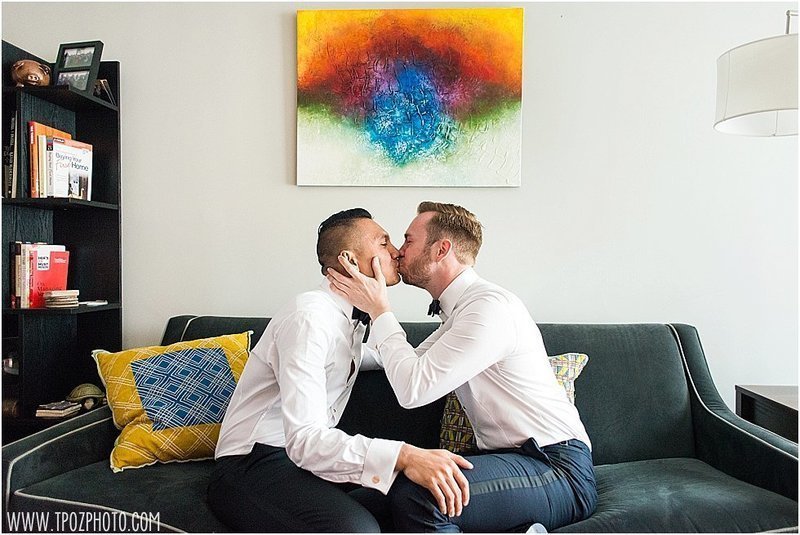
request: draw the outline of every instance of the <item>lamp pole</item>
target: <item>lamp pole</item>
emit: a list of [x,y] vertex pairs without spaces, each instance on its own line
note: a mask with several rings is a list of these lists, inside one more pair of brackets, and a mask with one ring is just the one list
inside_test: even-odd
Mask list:
[[790,33],[790,29],[791,17],[796,16],[794,17],[798,16],[798,11],[794,10],[788,10],[786,13],[786,27],[785,34],[789,34]]

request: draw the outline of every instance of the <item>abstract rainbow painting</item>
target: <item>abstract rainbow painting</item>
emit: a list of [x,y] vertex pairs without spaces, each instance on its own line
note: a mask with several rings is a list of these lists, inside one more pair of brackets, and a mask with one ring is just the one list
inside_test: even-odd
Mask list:
[[456,9],[350,10],[299,10],[297,16],[297,185],[401,186],[520,186],[521,177],[521,138],[523,9],[519,8],[466,8]]

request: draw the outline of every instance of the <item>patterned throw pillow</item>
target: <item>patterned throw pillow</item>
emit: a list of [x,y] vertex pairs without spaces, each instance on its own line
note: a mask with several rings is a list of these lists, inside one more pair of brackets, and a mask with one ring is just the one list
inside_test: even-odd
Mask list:
[[115,426],[121,430],[110,456],[110,464],[113,471],[150,465],[155,463],[207,459],[213,457],[223,417],[249,354],[251,332],[176,343],[168,346],[143,347],[114,353],[96,349],[92,354],[105,387]]
[[[479,450],[477,446],[472,426],[454,391],[450,392],[446,398],[440,429],[440,448],[459,454],[465,455],[476,454]],[[567,353],[548,357],[552,368],[558,381],[564,388],[570,401],[574,404],[575,396],[574,382],[588,361],[588,356],[580,353]]]

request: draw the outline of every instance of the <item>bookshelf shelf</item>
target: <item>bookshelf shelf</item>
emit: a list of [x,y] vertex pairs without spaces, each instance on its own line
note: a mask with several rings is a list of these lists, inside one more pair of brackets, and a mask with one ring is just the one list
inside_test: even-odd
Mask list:
[[22,206],[54,210],[93,209],[119,210],[119,205],[115,204],[95,201],[87,201],[82,199],[64,198],[3,198],[2,204],[12,206]]
[[66,198],[2,198],[2,204],[12,206],[22,206],[55,210],[94,209],[119,210],[119,206],[115,204],[93,201],[87,201],[82,199]]
[[16,315],[70,315],[91,313],[109,310],[116,310],[121,309],[121,303],[108,303],[110,304],[97,306],[79,305],[78,307],[58,309],[48,308],[38,308],[16,309],[7,308],[3,310],[3,314]]
[[[82,383],[102,384],[91,356],[93,349],[120,350],[122,345],[121,197],[120,130],[120,108],[91,95],[66,87],[15,87],[10,77],[11,65],[21,59],[47,62],[3,40],[2,45],[2,146],[10,146],[12,123],[17,134],[13,157],[17,170],[17,183],[10,196],[2,199],[2,303],[3,359],[16,358],[18,375],[2,373],[3,403],[2,437],[4,444],[64,420],[33,418],[37,405],[62,400],[76,386]],[[70,133],[75,139],[92,145],[92,201],[67,198],[30,198],[29,141],[28,125],[31,120]],[[107,300],[110,304],[62,309],[11,309],[12,246],[14,242],[40,242],[64,245],[70,253],[66,288],[79,290],[81,301]],[[105,79],[118,102],[120,93],[120,64],[115,61],[101,61],[98,78]]]
[[107,111],[111,113],[116,113],[119,111],[118,107],[107,102],[92,95],[84,93],[67,86],[49,86],[47,87],[4,87],[2,91],[12,93],[25,93],[72,111],[80,112],[91,111]]

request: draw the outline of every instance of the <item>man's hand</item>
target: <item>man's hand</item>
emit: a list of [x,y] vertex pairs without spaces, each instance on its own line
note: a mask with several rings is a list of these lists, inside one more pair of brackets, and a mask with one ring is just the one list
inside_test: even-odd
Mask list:
[[459,516],[464,506],[469,504],[469,485],[468,481],[461,471],[461,468],[470,469],[474,466],[464,458],[445,450],[425,450],[404,443],[397,460],[396,469],[400,470],[412,481],[428,489],[437,501],[441,512],[449,516]]
[[386,287],[386,282],[381,268],[380,261],[377,256],[372,259],[372,265],[375,278],[368,277],[360,272],[357,266],[352,264],[344,256],[339,255],[338,260],[350,277],[345,276],[330,268],[327,271],[327,277],[331,284],[331,288],[334,292],[343,297],[354,306],[369,314],[373,320],[390,309]]

